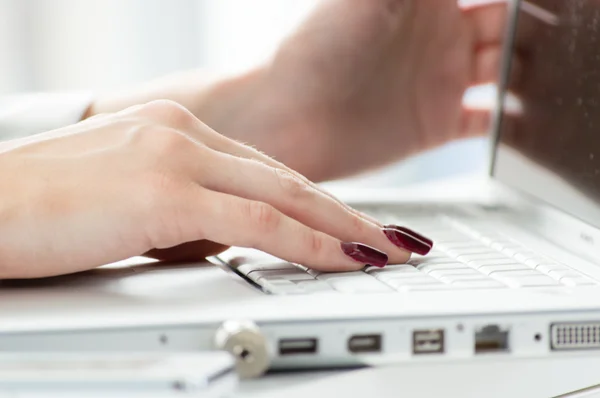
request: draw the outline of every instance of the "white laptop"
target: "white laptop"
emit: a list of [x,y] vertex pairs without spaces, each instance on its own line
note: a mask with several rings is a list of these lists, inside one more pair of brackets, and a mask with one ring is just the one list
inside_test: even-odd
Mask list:
[[[113,350],[201,350],[223,348],[237,354],[239,367],[250,377],[268,369],[345,366],[430,361],[487,361],[503,358],[583,356],[600,354],[600,110],[599,5],[592,1],[537,0],[529,2],[513,2],[501,93],[502,103],[496,118],[491,176],[494,203],[407,200],[401,196],[382,204],[379,196],[353,204],[387,223],[405,225],[435,239],[434,249],[427,257],[415,256],[407,263],[343,274],[322,274],[251,250],[233,249],[208,264],[113,266],[75,275],[35,281],[0,281],[0,351]],[[516,50],[523,56],[519,76],[514,76],[512,61]]]

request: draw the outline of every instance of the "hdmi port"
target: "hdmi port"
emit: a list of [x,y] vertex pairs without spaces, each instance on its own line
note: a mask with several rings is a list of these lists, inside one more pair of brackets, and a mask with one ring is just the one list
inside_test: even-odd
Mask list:
[[318,349],[318,340],[315,338],[301,338],[295,339],[283,339],[279,340],[279,354],[282,356],[302,354],[315,354]]

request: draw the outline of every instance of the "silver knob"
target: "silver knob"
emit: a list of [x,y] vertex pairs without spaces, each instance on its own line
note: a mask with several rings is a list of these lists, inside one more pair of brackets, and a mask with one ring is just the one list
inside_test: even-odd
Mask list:
[[218,349],[227,351],[236,357],[236,368],[241,378],[255,378],[261,376],[269,369],[271,360],[267,340],[263,335],[255,323],[251,321],[225,321],[217,331],[215,337],[215,344]]

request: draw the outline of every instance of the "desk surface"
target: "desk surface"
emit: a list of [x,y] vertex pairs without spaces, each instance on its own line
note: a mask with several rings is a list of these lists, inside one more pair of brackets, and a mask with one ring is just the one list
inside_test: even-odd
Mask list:
[[[458,362],[432,365],[421,364],[360,369],[345,371],[282,373],[272,374],[258,380],[243,381],[237,398],[269,398],[273,397],[298,398],[329,396],[349,398],[362,398],[366,397],[389,398],[403,397],[418,398],[422,397],[501,398],[548,398],[588,388],[600,383],[600,353],[595,357],[583,358],[508,360],[501,359],[493,363]],[[600,398],[600,388],[567,395],[571,397]]]

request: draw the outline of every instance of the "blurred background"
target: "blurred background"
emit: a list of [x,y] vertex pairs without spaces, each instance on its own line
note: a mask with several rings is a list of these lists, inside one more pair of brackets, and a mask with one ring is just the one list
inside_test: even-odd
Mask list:
[[[246,69],[269,57],[282,39],[309,13],[319,0],[104,0],[0,0],[0,95],[34,91],[106,91],[141,82],[176,71],[194,68],[204,68],[221,72],[233,72]],[[451,144],[445,147],[404,161],[380,172],[360,177],[352,182],[367,186],[390,185],[396,186],[485,170],[489,146],[486,139],[474,139]]]

